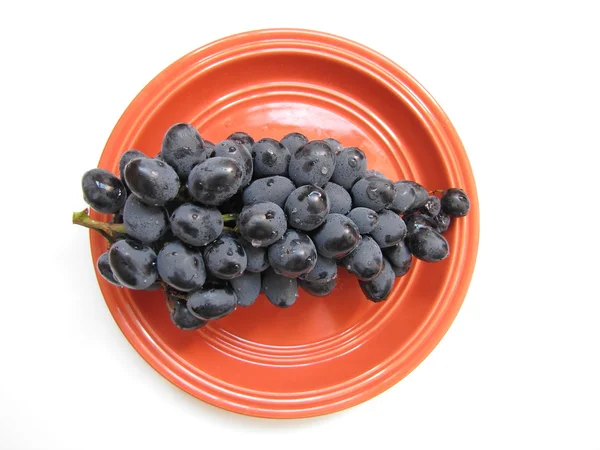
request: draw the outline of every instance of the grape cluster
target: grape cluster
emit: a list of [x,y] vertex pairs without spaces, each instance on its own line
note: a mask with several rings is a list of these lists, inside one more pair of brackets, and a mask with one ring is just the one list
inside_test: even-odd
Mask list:
[[333,138],[310,141],[298,131],[279,139],[265,138],[256,142],[245,132],[236,132],[215,145],[203,139],[192,125],[178,122],[165,133],[160,153],[154,159],[135,149],[125,151],[119,162],[119,177],[103,169],[91,169],[82,178],[83,198],[97,212],[114,215],[109,223],[98,228],[109,240],[108,250],[99,257],[96,266],[101,276],[114,285],[137,290],[164,289],[171,320],[180,329],[192,330],[232,313],[238,306],[247,307],[253,304],[262,291],[274,306],[289,307],[298,299],[298,287],[315,296],[326,296],[334,290],[340,266],[355,276],[366,298],[374,302],[384,301],[389,295],[397,278],[407,274],[415,258],[429,262],[441,261],[449,255],[448,241],[443,236],[455,218],[465,216],[470,210],[470,200],[463,190],[455,188],[429,193],[422,185],[410,180],[392,181],[380,172],[367,169],[367,157],[358,147],[345,147]]

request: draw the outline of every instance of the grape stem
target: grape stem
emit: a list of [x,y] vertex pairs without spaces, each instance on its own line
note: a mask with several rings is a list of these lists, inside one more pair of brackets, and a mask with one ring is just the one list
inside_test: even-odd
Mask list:
[[431,196],[432,195],[437,193],[442,194],[444,191],[445,190],[438,189],[430,191]]
[[124,224],[114,224],[98,221],[91,218],[88,213],[88,208],[80,212],[74,212],[72,216],[72,223],[78,225],[97,231],[108,240],[111,242],[115,240],[115,234],[119,233],[122,234],[126,234],[126,232]]
[[238,214],[224,214],[223,213],[222,218],[224,222],[228,222],[237,220]]

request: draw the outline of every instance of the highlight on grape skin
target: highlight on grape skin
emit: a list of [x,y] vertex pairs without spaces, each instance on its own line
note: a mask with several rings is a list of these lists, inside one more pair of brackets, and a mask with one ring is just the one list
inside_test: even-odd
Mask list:
[[73,223],[95,230],[107,240],[106,251],[93,262],[100,279],[113,289],[144,291],[162,290],[167,307],[164,315],[178,329],[189,332],[235,313],[238,307],[252,308],[255,303],[266,301],[282,309],[304,301],[323,301],[342,286],[337,286],[339,271],[350,273],[366,301],[379,302],[389,300],[398,279],[409,276],[415,264],[442,263],[453,255],[447,234],[471,210],[471,202],[464,188],[449,186],[425,186],[415,179],[392,180],[381,167],[369,168],[366,151],[333,136],[312,140],[300,129],[281,136],[252,136],[241,129],[227,136],[204,136],[189,123],[175,123],[165,131],[156,151],[151,148],[123,149],[115,174],[103,168],[93,168],[82,176],[83,199],[90,209],[73,213]]

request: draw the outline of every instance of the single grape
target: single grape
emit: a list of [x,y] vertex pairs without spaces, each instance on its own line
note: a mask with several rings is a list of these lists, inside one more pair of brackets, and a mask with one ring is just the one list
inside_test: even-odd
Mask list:
[[298,282],[299,287],[300,287],[308,293],[314,296],[321,296],[321,297],[329,295],[334,289],[336,284],[336,279],[331,280],[323,283],[318,283],[312,282],[305,280],[299,279]]
[[294,190],[288,197],[285,203],[284,210],[287,217],[288,224],[293,227],[300,230],[309,231],[314,229],[321,225],[325,220],[330,211],[330,204],[328,196],[323,189],[313,185],[303,185]]
[[287,224],[285,215],[282,209],[276,204],[272,202],[260,202],[245,206],[239,214],[236,222],[239,232],[243,238],[250,242],[254,247],[267,247],[281,238],[284,234],[287,228]]
[[200,288],[204,285],[206,278],[206,272],[202,255],[198,250],[189,247],[179,241],[173,241],[164,246],[159,252],[157,258],[157,271],[162,280],[172,287],[182,292],[191,292]]
[[170,219],[172,233],[182,241],[190,245],[197,246],[203,246],[207,245],[213,241],[221,234],[224,225],[220,211],[214,207],[210,207],[200,206],[189,203],[185,203],[178,207],[172,214]]
[[373,176],[384,179],[384,180],[391,181],[386,175],[379,171],[371,169],[372,170],[366,170],[363,177],[362,178],[372,177]]
[[227,234],[223,234],[204,248],[204,260],[206,267],[215,277],[226,280],[229,280],[241,275],[246,269],[247,263],[247,257],[244,249],[237,238]]
[[309,142],[308,140],[302,133],[292,132],[283,137],[280,142],[289,150],[290,154],[292,154],[302,146]]
[[314,268],[317,260],[317,252],[313,242],[305,233],[291,229],[288,229],[280,240],[271,245],[268,250],[268,258],[270,266],[278,273],[291,278],[296,277],[309,272]]
[[193,167],[205,161],[208,156],[204,148],[204,142],[195,127],[187,123],[178,123],[171,126],[166,133],[163,139],[161,151],[162,159],[169,165],[174,168],[181,181],[186,181]]
[[190,331],[198,329],[207,324],[208,321],[195,317],[188,309],[185,301],[182,300],[175,297],[169,297],[167,300],[167,304],[171,320],[174,325],[183,330]]
[[225,140],[215,144],[215,157],[231,158],[237,161],[242,168],[243,174],[241,182],[241,187],[245,187],[251,182],[253,173],[253,160],[249,149],[239,141]]
[[327,143],[332,149],[334,151],[335,155],[338,155],[344,148],[342,144],[337,140],[333,138],[326,138],[322,140]]
[[336,156],[335,165],[335,169],[331,179],[334,182],[338,184],[347,190],[351,189],[355,182],[362,178],[366,171],[367,163],[367,159],[363,151],[356,147],[350,147],[345,149],[344,149]]
[[349,213],[352,208],[352,200],[350,195],[346,189],[339,185],[331,182],[327,182],[324,186],[323,189],[325,192],[329,201],[330,207],[330,213],[337,213],[345,215]]
[[257,273],[262,272],[268,268],[269,264],[267,254],[267,249],[264,247],[254,247],[251,243],[246,240],[242,238],[239,241],[242,246],[243,246],[247,256],[247,263],[246,272],[252,272]]
[[221,204],[234,195],[242,185],[243,170],[239,162],[232,158],[215,156],[194,167],[189,175],[187,184],[188,190],[193,199],[206,205],[216,206]]
[[289,177],[297,186],[306,185],[310,185],[323,186],[332,176],[335,166],[335,153],[328,144],[319,140],[315,140],[307,143],[295,151],[292,155],[289,166]]
[[394,200],[396,193],[396,188],[392,182],[378,177],[372,176],[358,180],[351,189],[351,193],[354,206],[360,206],[368,208],[378,212],[389,206]]
[[433,216],[433,221],[435,224],[438,232],[443,234],[447,231],[451,223],[451,217],[447,215],[443,212],[441,212],[434,217]]
[[393,246],[383,249],[383,253],[391,264],[397,278],[398,277],[405,275],[410,269],[412,265],[412,255],[404,242],[401,242]]
[[380,273],[383,268],[383,256],[380,248],[373,238],[369,236],[363,236],[362,240],[356,248],[349,254],[342,259],[343,264],[349,272],[355,275],[359,280],[366,281],[373,279]]
[[156,259],[156,254],[153,249],[148,246],[133,240],[127,239],[116,241],[110,248],[109,253],[109,263],[115,278],[124,286],[133,289],[140,290],[148,288],[157,280]]
[[124,185],[114,174],[103,169],[96,168],[85,172],[82,178],[82,188],[84,201],[93,209],[101,213],[114,213],[121,209],[124,205],[127,197],[127,193]]
[[180,188],[180,181],[178,176],[174,169],[163,161],[147,158],[138,158],[130,161],[125,168],[124,173],[125,180],[130,190],[143,202],[152,206],[162,206],[177,196]]
[[430,216],[420,213],[415,213],[408,215],[404,216],[404,220],[406,225],[407,231],[407,235],[412,234],[416,231],[422,228],[436,228],[436,224],[434,220]]
[[231,287],[226,286],[224,287],[204,287],[190,294],[187,300],[187,307],[190,313],[196,317],[203,320],[215,320],[226,316],[235,310],[237,303],[237,298],[235,293]]
[[295,303],[298,295],[298,287],[296,278],[290,278],[276,273],[270,266],[262,275],[262,289],[270,302],[274,305],[283,308],[289,307]]
[[424,206],[428,199],[429,195],[427,191],[423,186],[416,182],[411,180],[405,180],[404,182],[412,186],[415,192],[415,200],[413,204],[409,210],[405,211],[407,213],[413,212],[419,210]]
[[359,230],[360,234],[367,234],[371,232],[375,227],[378,224],[379,218],[378,214],[370,208],[360,207],[356,207],[350,211],[347,215],[357,226]]
[[261,273],[254,273],[246,271],[240,276],[229,281],[236,295],[238,305],[246,307],[251,305],[255,302],[259,295],[261,290]]
[[379,213],[379,220],[377,224],[370,234],[380,247],[383,248],[392,246],[400,242],[405,238],[407,231],[406,225],[401,217],[392,211],[388,210],[384,210]]
[[467,215],[470,209],[470,201],[466,193],[462,189],[454,188],[449,188],[442,194],[441,203],[441,210],[447,215],[453,217],[462,217]]
[[337,278],[337,264],[335,260],[317,254],[317,258],[316,263],[311,271],[298,277],[311,283],[326,283]]
[[278,175],[286,175],[288,172],[288,166],[291,158],[289,149],[275,139],[268,138],[264,138],[255,143],[252,147],[251,154],[254,160],[254,171],[253,178],[260,178]]
[[117,286],[121,286],[121,283],[116,279],[110,266],[109,259],[109,252],[107,251],[101,255],[98,259],[96,264],[98,272],[100,273],[103,278],[112,284]]
[[435,196],[429,196],[425,204],[421,209],[422,213],[429,215],[430,217],[434,217],[438,215],[441,211],[441,202],[439,198]]
[[204,140],[204,148],[208,159],[209,158],[215,156],[215,145],[213,142],[206,140]]
[[335,213],[331,213],[327,218],[323,225],[314,232],[313,237],[313,241],[319,254],[329,258],[342,258],[354,250],[359,244],[361,237],[357,226],[348,217]]
[[414,188],[409,182],[405,181],[399,181],[393,184],[396,188],[396,195],[393,201],[388,208],[393,211],[399,214],[403,214],[407,211],[411,209],[416,200],[416,193]]
[[251,149],[255,142],[253,138],[247,133],[239,131],[233,133],[227,137],[227,140],[231,140],[242,144],[249,150]]
[[294,185],[288,178],[281,176],[275,176],[271,177],[261,178],[252,182],[243,192],[243,205],[249,205],[254,203],[270,201],[284,209],[285,201],[295,188]]
[[142,152],[135,149],[130,149],[123,153],[120,158],[119,163],[119,170],[120,178],[123,183],[127,187],[124,176],[124,171],[126,166],[131,160],[141,158],[146,158],[147,156]]
[[410,251],[416,258],[429,262],[436,262],[445,259],[449,254],[449,248],[448,243],[444,237],[432,228],[426,227],[422,227],[407,236],[406,244]]
[[168,223],[165,209],[161,207],[150,206],[142,202],[136,197],[132,195],[128,197],[123,210],[123,221],[127,234],[133,238],[145,244],[150,244],[158,240],[164,235],[168,228]]
[[380,302],[386,300],[390,293],[394,285],[395,279],[395,274],[389,261],[384,256],[383,261],[383,269],[379,275],[371,280],[367,281],[359,281],[360,288],[368,299],[374,302]]

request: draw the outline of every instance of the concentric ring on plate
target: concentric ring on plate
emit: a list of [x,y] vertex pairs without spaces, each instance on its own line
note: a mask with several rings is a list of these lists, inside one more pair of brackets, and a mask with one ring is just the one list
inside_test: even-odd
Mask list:
[[[473,200],[469,217],[456,222],[448,233],[452,255],[442,263],[428,264],[416,262],[409,275],[399,280],[390,298],[382,304],[367,302],[353,277],[341,270],[339,286],[328,298],[315,298],[302,293],[295,305],[285,311],[272,306],[262,296],[253,307],[239,309],[233,314],[195,332],[184,332],[172,326],[159,292],[150,293],[121,290],[99,279],[100,286],[113,317],[131,344],[154,369],[183,390],[207,402],[232,411],[257,416],[287,418],[312,416],[337,411],[371,398],[403,378],[425,358],[444,335],[462,304],[475,264],[478,243],[479,221],[475,183],[461,141],[443,111],[418,83],[391,61],[359,44],[330,35],[302,30],[263,30],[228,37],[190,53],[167,68],[144,88],[123,114],[109,138],[99,163],[100,167],[115,170],[120,154],[133,147],[152,155],[158,153],[164,132],[173,122],[184,121],[193,123],[204,137],[215,142],[238,130],[250,132],[255,138],[270,137],[279,138],[291,131],[301,131],[312,139],[334,136],[347,146],[359,146],[366,152],[370,167],[382,171],[390,177],[415,179],[430,189],[458,186],[464,188]],[[95,259],[107,248],[100,236],[91,235],[92,253]]]

